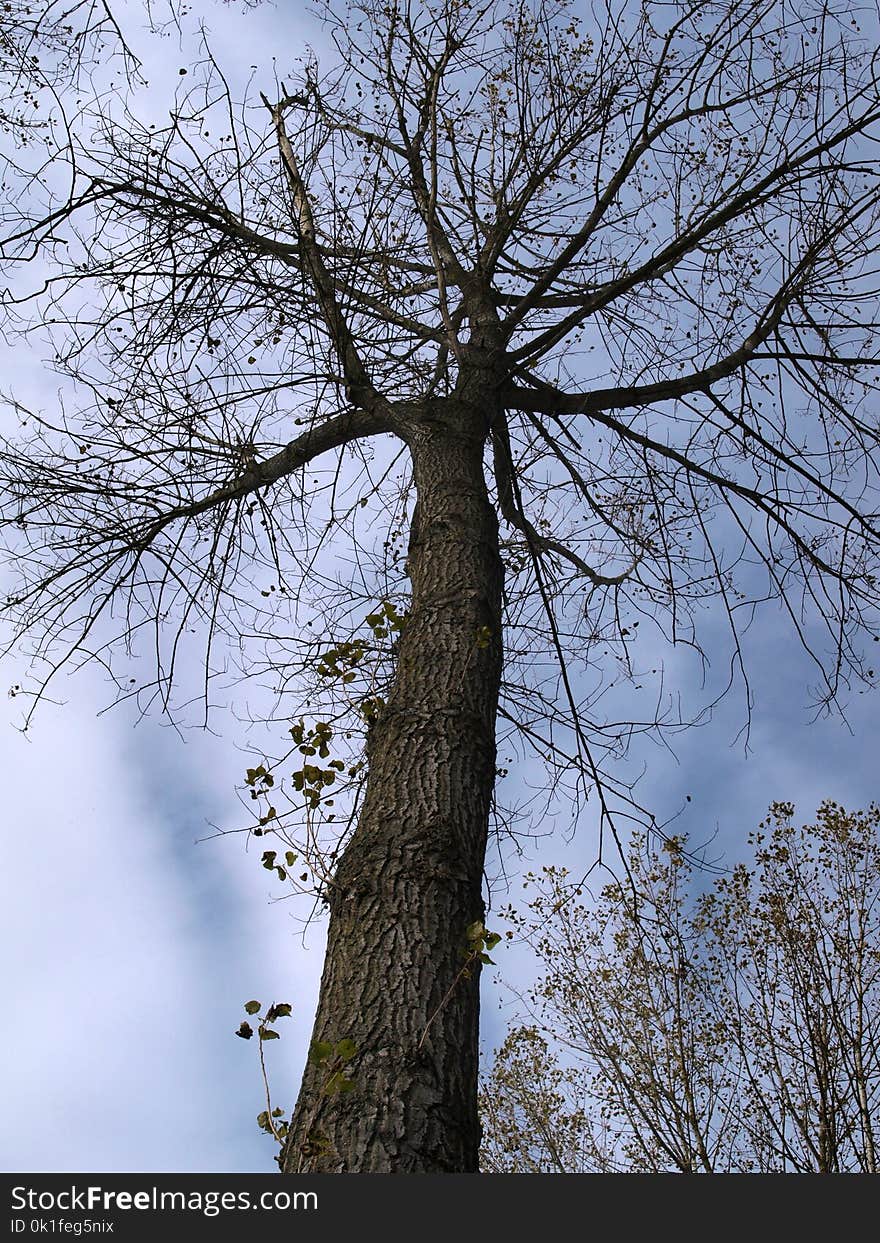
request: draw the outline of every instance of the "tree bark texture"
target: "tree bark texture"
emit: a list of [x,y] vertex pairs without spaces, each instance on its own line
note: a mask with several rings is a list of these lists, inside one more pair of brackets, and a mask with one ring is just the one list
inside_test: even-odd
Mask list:
[[479,963],[462,976],[468,927],[483,917],[482,877],[495,768],[495,722],[502,661],[501,620],[502,571],[496,514],[488,496],[483,471],[483,433],[468,426],[467,412],[450,401],[438,405],[438,418],[415,427],[410,438],[417,502],[411,525],[408,566],[412,587],[411,610],[401,633],[393,688],[367,739],[368,781],[359,824],[339,863],[331,891],[328,946],[313,1037],[314,1042],[352,1041],[358,1050],[343,1072],[355,1085],[349,1092],[327,1091],[331,1063],[308,1065],[280,1165],[284,1172],[476,1172],[480,1133],[476,1102],[478,1063]]

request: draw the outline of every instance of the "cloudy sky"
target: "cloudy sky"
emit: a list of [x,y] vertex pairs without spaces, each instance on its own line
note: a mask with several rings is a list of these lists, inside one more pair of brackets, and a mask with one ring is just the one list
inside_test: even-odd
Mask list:
[[[234,1038],[245,1000],[289,1001],[295,1011],[267,1056],[279,1105],[292,1104],[308,1038],[321,963],[323,929],[314,925],[304,939],[298,911],[282,901],[241,836],[215,836],[243,821],[235,790],[250,759],[241,730],[230,720],[213,722],[219,733],[178,732],[154,718],[138,722],[126,707],[102,713],[112,695],[98,670],[58,683],[26,738],[20,733],[21,701],[4,697],[0,731],[4,863],[0,875],[5,1026],[0,1088],[6,1121],[0,1141],[0,1168],[9,1171],[272,1171],[275,1145],[256,1128],[255,1117],[264,1106],[256,1046]],[[772,608],[750,632],[749,655],[755,701],[748,756],[739,733],[746,717],[742,697],[732,694],[709,723],[677,740],[676,755],[644,743],[635,760],[645,765],[639,797],[662,818],[684,809],[675,827],[730,861],[773,799],[792,799],[805,820],[825,796],[857,808],[880,796],[876,770],[877,700],[855,695],[847,722],[813,719],[808,704],[809,669]],[[247,76],[251,62],[264,67],[269,82],[274,51],[320,40],[315,28],[270,8],[245,13],[203,5],[219,60]],[[503,984],[484,975],[484,1043],[489,1050],[502,1036],[510,1002]],[[4,360],[22,395],[50,404],[55,384],[19,353]],[[566,848],[559,842],[540,856],[577,866],[590,863],[595,842],[589,832]],[[667,667],[668,678],[697,704],[700,672],[686,654]],[[528,979],[528,960],[498,948],[498,974],[516,985]],[[21,680],[25,662],[16,652],[0,664],[2,690]],[[720,632],[714,676],[725,677],[721,622],[706,618]],[[162,68],[151,69],[161,87]]]

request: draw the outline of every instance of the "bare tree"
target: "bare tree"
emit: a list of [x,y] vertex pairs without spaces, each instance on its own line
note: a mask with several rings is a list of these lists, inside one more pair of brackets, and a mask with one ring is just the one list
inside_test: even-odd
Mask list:
[[[500,744],[532,746],[561,796],[596,799],[599,842],[641,813],[613,766],[636,731],[680,723],[663,697],[643,721],[616,721],[609,685],[641,674],[637,626],[691,645],[704,597],[720,594],[740,661],[739,630],[759,599],[778,600],[816,663],[820,697],[829,703],[867,670],[862,646],[876,620],[877,450],[872,265],[879,185],[870,153],[880,115],[871,34],[858,31],[851,7],[810,1],[795,13],[780,3],[609,4],[586,20],[568,0],[361,0],[324,13],[335,50],[328,70],[307,53],[282,81],[239,104],[207,47],[183,67],[170,122],[138,117],[136,100],[99,99],[80,128],[70,191],[50,187],[44,215],[9,212],[5,248],[11,260],[39,252],[52,269],[39,303],[57,366],[76,381],[79,405],[50,414],[20,410],[26,433],[2,450],[3,512],[21,584],[8,603],[47,669],[98,658],[127,694],[168,707],[172,679],[193,634],[206,636],[205,700],[238,650],[243,672],[269,674],[291,734],[290,754],[260,758],[246,779],[261,812],[253,832],[282,839],[262,861],[330,907],[329,940],[311,1058],[281,1158],[285,1171],[459,1171],[476,1169],[478,980],[486,939],[482,880]],[[153,628],[158,656],[152,679],[132,662]],[[17,292],[8,309],[27,319],[28,296]]]
[[525,916],[514,917],[547,971],[532,995],[533,1013],[527,1025],[512,1029],[483,1085],[484,1169],[493,1172],[719,1172],[876,1173],[880,1086],[880,808],[851,813],[830,802],[820,806],[815,825],[795,827],[792,804],[777,804],[751,841],[755,862],[738,865],[701,896],[681,841],[672,840],[659,852],[637,841],[630,855],[631,884],[606,886],[595,905],[575,901],[564,869],[547,869]]

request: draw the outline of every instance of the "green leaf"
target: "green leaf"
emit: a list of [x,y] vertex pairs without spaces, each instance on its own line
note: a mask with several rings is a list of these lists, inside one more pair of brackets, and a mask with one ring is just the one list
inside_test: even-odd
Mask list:
[[249,1024],[244,1020],[235,1034],[241,1038],[248,1040],[252,1038],[253,1030]]
[[264,851],[261,857],[262,866],[268,870],[272,870],[275,866],[276,850]]
[[349,1092],[353,1090],[355,1086],[354,1081],[349,1079],[339,1070],[330,1075],[325,1085],[323,1090],[326,1095],[330,1095]]
[[485,927],[482,921],[476,921],[467,927],[466,937],[470,941],[476,941],[482,938],[485,933]]
[[292,1010],[292,1006],[288,1003],[276,1003],[272,1008],[276,1017],[290,1017]]
[[278,1033],[268,1028],[261,1028],[259,1033],[262,1040],[270,1040],[279,1039],[280,1037]]
[[244,1009],[248,1015],[253,1015],[259,1012],[261,1004],[258,1000],[251,1000],[245,1003]]
[[485,945],[487,950],[492,950],[501,940],[501,934],[495,933],[487,933],[484,939]]
[[287,851],[285,854],[285,861],[288,867],[291,868],[293,867],[297,859],[297,855],[291,851]]
[[357,1046],[351,1039],[343,1039],[337,1043],[335,1052],[343,1061],[347,1061],[351,1059],[357,1054],[358,1050]]
[[309,1060],[315,1064],[319,1064],[327,1060],[333,1054],[333,1047],[332,1043],[325,1041],[313,1041],[309,1053]]
[[489,965],[495,965],[494,960],[491,959],[488,954],[484,953],[479,953],[479,961],[484,964]]

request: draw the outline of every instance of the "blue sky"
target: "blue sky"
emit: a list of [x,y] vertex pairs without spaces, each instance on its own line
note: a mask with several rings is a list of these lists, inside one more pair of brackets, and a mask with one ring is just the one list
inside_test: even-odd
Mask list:
[[[303,937],[302,909],[277,900],[279,892],[240,835],[215,836],[243,822],[236,790],[251,759],[246,736],[231,717],[214,719],[215,733],[175,730],[155,718],[138,721],[126,706],[102,713],[112,695],[98,670],[58,683],[26,738],[18,731],[20,700],[3,699],[0,775],[5,793],[4,867],[0,873],[0,936],[7,1015],[1,1089],[7,1123],[0,1141],[0,1168],[10,1171],[272,1171],[274,1146],[254,1122],[264,1105],[256,1047],[233,1036],[247,999],[292,1002],[293,1014],[267,1056],[277,1104],[291,1106],[305,1054],[321,966],[323,928],[315,923]],[[720,705],[710,723],[675,740],[676,757],[645,741],[633,757],[634,770],[644,762],[639,797],[662,820],[683,808],[674,828],[731,862],[772,799],[791,799],[804,820],[826,796],[857,808],[877,797],[877,702],[867,694],[853,697],[846,725],[836,718],[814,721],[807,701],[810,670],[772,607],[760,616],[749,637],[749,666],[755,700],[748,757],[739,734],[746,718],[742,696],[734,693]],[[211,9],[217,56],[247,77],[251,62],[265,67],[268,81],[273,53],[318,37],[315,28],[275,8],[241,13]],[[560,838],[522,860],[588,867],[595,849],[588,806],[582,831],[568,847]],[[483,978],[485,1047],[501,1040],[510,997],[488,972]],[[32,360],[7,355],[5,372],[45,404],[53,400],[55,381],[40,376]],[[667,679],[697,705],[699,672],[689,655],[667,657]],[[524,954],[498,947],[498,975],[521,988],[531,968]],[[725,670],[726,650],[719,616],[706,614],[714,670]],[[14,654],[0,669],[3,687],[21,680],[23,660]],[[177,70],[171,55],[154,68],[157,84]]]

